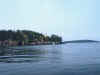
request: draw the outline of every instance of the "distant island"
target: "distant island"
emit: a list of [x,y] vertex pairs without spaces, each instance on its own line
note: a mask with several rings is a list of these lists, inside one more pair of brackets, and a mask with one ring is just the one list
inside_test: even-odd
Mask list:
[[90,40],[74,40],[70,41],[66,41],[62,42],[63,44],[66,43],[84,43],[91,42],[89,43],[94,42],[98,42],[100,41]]
[[25,45],[37,45],[52,44],[60,44],[62,41],[62,37],[58,36],[59,35],[52,34],[51,36],[45,35],[41,33],[33,31],[27,30],[15,30],[17,31],[9,30],[0,30],[0,46],[10,46]]

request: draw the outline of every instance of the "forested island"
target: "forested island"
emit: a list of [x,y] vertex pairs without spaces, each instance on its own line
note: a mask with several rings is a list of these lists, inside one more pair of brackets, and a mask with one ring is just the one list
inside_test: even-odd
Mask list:
[[41,33],[33,31],[27,30],[15,30],[17,31],[9,30],[0,30],[0,46],[10,46],[25,45],[34,45],[49,44],[54,44],[52,43],[56,44],[60,44],[62,41],[62,37],[58,36],[59,35],[52,34],[51,36],[45,35]]

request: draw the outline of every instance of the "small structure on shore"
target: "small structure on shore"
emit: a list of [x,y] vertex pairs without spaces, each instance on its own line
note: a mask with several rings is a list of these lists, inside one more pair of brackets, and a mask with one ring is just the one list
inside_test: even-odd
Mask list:
[[0,46],[10,46],[25,45],[40,45],[45,44],[43,45],[48,44],[54,44],[52,43],[58,44],[62,42],[62,38],[60,36],[56,35],[54,35],[54,34],[50,36],[44,35],[40,33],[32,31],[24,30],[19,30],[15,31],[9,30],[1,30],[0,33]]

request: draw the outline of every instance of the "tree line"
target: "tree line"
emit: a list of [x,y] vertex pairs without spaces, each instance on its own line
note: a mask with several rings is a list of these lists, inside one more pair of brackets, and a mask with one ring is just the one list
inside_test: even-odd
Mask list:
[[61,43],[62,41],[62,37],[59,36],[54,34],[50,36],[48,36],[38,32],[27,30],[15,30],[17,31],[9,30],[0,30],[0,41],[5,41],[6,40],[11,41],[15,41],[19,43],[25,42],[23,43],[28,44],[29,44],[33,42],[36,43],[40,42],[41,43],[49,43],[47,42],[52,43],[50,42]]

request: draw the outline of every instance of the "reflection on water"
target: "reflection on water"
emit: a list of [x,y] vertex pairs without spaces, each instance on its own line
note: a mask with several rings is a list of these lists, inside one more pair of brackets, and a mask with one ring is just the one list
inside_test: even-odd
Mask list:
[[0,74],[3,75],[99,75],[100,73],[100,43],[75,43],[71,44],[71,43],[69,44],[56,45],[52,45],[30,46],[25,46],[4,48],[0,48],[0,67]]
[[[41,56],[46,54],[45,53],[46,51],[41,49],[41,50],[33,47],[31,46],[25,46],[21,47],[11,47],[7,48],[1,47],[0,50],[1,51],[0,54],[0,62],[14,63],[17,62],[18,63],[22,62],[20,63],[25,62],[29,62],[38,61],[42,59],[43,57]],[[32,47],[32,48],[31,49],[31,47]]]
[[[0,50],[1,51],[0,54],[0,62],[13,63],[20,63],[25,62],[23,63],[28,62],[33,62],[42,61],[47,58],[48,60],[48,58],[54,60],[60,59],[59,58],[59,56],[61,53],[60,51],[60,54],[59,53],[60,50],[58,50],[61,48],[60,46],[59,49],[58,49],[59,48],[55,45],[56,46],[49,45],[45,46],[47,45],[43,46],[42,45],[40,46],[23,46],[17,47],[19,46],[15,47],[1,47]],[[55,55],[55,57],[51,57],[54,56]]]

